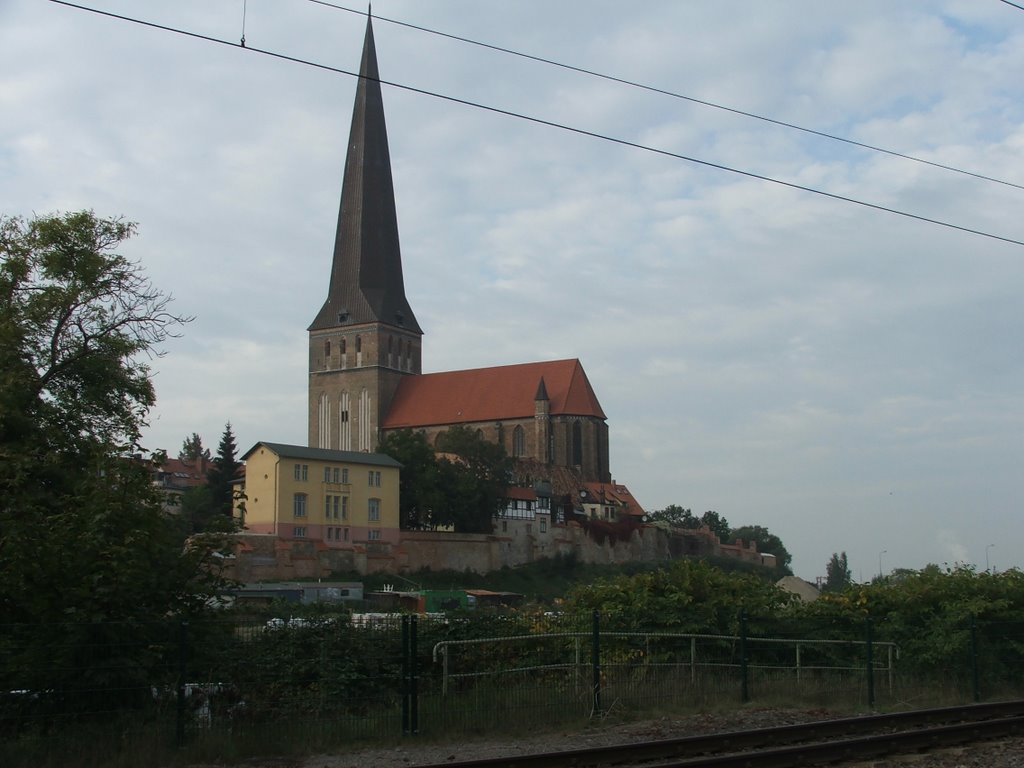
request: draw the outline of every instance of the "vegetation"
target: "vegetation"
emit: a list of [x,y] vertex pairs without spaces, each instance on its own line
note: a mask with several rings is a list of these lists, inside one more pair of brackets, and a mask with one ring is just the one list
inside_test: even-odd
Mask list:
[[822,588],[822,592],[838,592],[844,590],[853,584],[852,573],[848,565],[848,560],[845,551],[839,554],[833,552],[832,556],[826,566],[826,581]]
[[[150,622],[198,613],[219,582],[209,566],[212,547],[200,544],[183,550],[177,523],[162,512],[161,499],[151,481],[149,464],[141,459],[139,440],[154,394],[146,361],[190,319],[170,312],[170,297],[153,287],[137,265],[115,251],[136,230],[133,224],[82,212],[31,219],[0,218],[0,613],[6,623],[0,631],[0,688],[21,669],[34,669],[36,677],[16,687],[63,691],[65,706],[73,706],[75,691],[91,689],[93,706],[105,691],[118,690],[122,700],[143,689],[154,656],[146,647]],[[74,679],[59,677],[61,668],[78,670]],[[137,643],[134,657],[123,651]]]
[[503,448],[480,437],[475,431],[463,426],[456,426],[446,431],[437,442],[442,455],[436,455],[422,431],[402,430],[387,434],[378,446],[378,451],[391,456],[403,464],[400,482],[400,524],[403,529],[432,529],[451,526],[458,533],[489,533],[492,529],[494,516],[502,509],[511,463]]

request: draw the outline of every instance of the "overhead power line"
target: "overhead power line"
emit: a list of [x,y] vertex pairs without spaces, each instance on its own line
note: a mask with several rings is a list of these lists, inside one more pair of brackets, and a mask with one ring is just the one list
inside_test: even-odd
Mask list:
[[[380,79],[380,84],[408,92],[426,96],[553,128],[715,169],[883,212],[954,230],[1024,247],[1024,241],[881,205],[713,162],[564,124],[395,82]],[[359,73],[273,51],[258,48],[190,31],[86,6],[64,0],[49,0],[57,4],[115,19],[208,42],[231,47],[244,51],[356,78],[362,77]]]
[[1004,3],[1020,10],[1024,11],[1024,6],[1020,5],[1009,0],[1000,0]]
[[[633,81],[527,53],[387,17],[374,15],[374,19],[422,32],[530,60],[597,78],[719,110],[838,142],[982,180],[1024,190],[1024,184],[1020,184],[893,150],[888,149],[747,111]],[[306,0],[314,4],[359,15],[366,16],[367,12],[347,7],[325,0]]]

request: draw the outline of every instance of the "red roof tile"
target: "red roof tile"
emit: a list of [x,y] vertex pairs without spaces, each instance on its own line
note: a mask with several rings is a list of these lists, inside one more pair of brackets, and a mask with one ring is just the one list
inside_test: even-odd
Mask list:
[[627,487],[619,483],[607,483],[588,482],[581,484],[588,492],[588,497],[583,499],[584,503],[591,503],[612,504],[625,506],[630,516],[640,518],[644,516],[645,512],[630,492]]
[[384,429],[413,428],[435,425],[480,422],[534,417],[535,400],[542,378],[548,395],[551,415],[573,415],[606,418],[579,360],[571,359],[410,376],[401,381],[383,424]]

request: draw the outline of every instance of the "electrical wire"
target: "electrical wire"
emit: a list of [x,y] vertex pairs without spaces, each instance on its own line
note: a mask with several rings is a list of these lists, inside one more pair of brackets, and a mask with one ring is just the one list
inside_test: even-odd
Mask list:
[[1020,10],[1024,11],[1024,6],[1020,5],[1009,0],[1000,0],[1004,3]]
[[[877,146],[724,105],[576,66],[492,44],[386,17],[374,15],[374,19],[399,26],[541,63],[597,78],[719,110],[856,147],[880,153],[985,181],[1024,190],[1024,185]],[[366,17],[367,13],[325,0],[307,0],[307,2]]]
[[[378,83],[397,89],[454,103],[616,144],[758,180],[844,202],[961,232],[1024,247],[1024,241],[881,205],[713,162],[564,124],[395,82],[380,79]],[[359,73],[273,51],[247,46],[243,48],[239,43],[90,7],[63,0],[50,0],[50,2],[107,17],[204,41],[218,44],[326,71],[358,78],[362,77]]]

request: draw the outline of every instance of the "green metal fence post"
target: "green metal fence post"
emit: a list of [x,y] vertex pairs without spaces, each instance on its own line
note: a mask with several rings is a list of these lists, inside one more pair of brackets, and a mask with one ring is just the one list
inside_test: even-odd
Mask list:
[[178,676],[176,690],[176,742],[179,747],[183,746],[185,741],[185,703],[187,672],[188,644],[188,621],[180,621],[178,636]]
[[749,703],[749,674],[747,652],[747,614],[745,609],[741,609],[739,617],[740,645],[741,691],[741,703]]
[[592,621],[592,665],[593,707],[592,705],[593,714],[598,715],[602,713],[601,694],[600,646],[600,615],[598,610],[594,610]]
[[867,695],[869,707],[874,707],[875,701],[874,672],[873,645],[873,634],[872,619],[870,615],[866,619],[866,657],[867,679]]
[[975,702],[981,702],[981,697],[979,667],[979,656],[978,639],[976,617],[972,614],[970,618],[970,650],[973,690],[973,698]]
[[418,653],[417,630],[418,619],[414,614],[410,621],[409,643],[410,647],[410,725],[412,734],[417,735],[419,731],[418,712]]
[[402,735],[410,735],[410,712],[409,708],[410,690],[410,654],[409,631],[409,615],[403,615],[401,621],[401,680],[400,685],[401,707],[401,719]]

